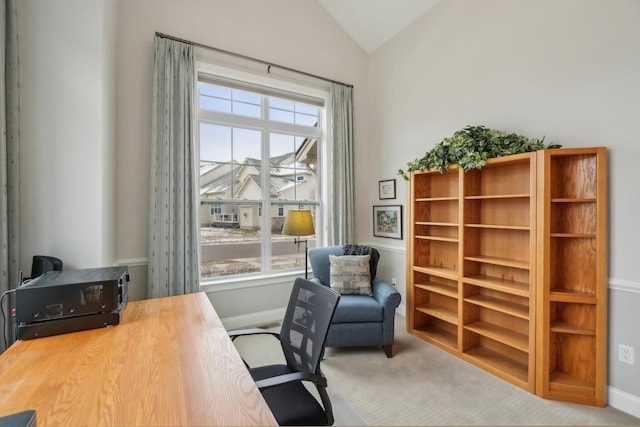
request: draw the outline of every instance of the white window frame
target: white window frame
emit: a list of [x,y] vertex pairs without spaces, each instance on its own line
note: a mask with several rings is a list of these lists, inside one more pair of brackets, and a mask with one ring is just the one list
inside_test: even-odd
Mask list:
[[[200,73],[226,79],[268,87],[278,91],[297,93],[323,101],[325,112],[319,128],[318,147],[318,168],[320,177],[318,186],[321,214],[315,218],[317,247],[325,245],[326,240],[329,195],[327,190],[332,179],[331,156],[331,127],[328,110],[329,106],[329,83],[288,72],[268,72],[263,65],[235,59],[204,49],[196,48],[196,82]],[[304,269],[294,269],[242,275],[222,276],[212,279],[200,280],[200,290],[206,292],[231,290],[276,284],[292,280],[297,277],[304,277]],[[261,244],[264,258],[271,260],[271,245],[264,235]],[[196,125],[196,141],[199,141],[199,125]],[[267,221],[262,214],[262,222]],[[199,151],[199,142],[195,148]],[[201,247],[199,240],[198,245],[199,252]],[[197,116],[195,122],[200,123]],[[198,198],[197,205],[201,202]]]

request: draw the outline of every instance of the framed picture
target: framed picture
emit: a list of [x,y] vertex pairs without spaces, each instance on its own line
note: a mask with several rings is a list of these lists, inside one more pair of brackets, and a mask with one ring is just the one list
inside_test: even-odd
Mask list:
[[396,199],[396,179],[391,179],[389,180],[385,180],[379,181],[379,199],[383,200],[386,199]]
[[373,206],[373,228],[374,236],[381,237],[398,239],[402,239],[402,205],[387,205],[383,206]]

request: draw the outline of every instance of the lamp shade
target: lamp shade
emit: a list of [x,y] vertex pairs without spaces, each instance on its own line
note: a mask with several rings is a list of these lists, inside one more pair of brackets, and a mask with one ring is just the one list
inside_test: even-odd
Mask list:
[[302,236],[313,235],[315,232],[313,221],[310,210],[289,210],[287,213],[282,231],[283,235]]

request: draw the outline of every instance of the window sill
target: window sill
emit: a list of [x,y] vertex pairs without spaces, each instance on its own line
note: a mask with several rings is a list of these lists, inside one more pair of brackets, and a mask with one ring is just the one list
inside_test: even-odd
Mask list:
[[249,275],[238,277],[231,276],[214,279],[208,279],[200,283],[200,291],[205,292],[218,292],[255,287],[272,285],[286,283],[292,283],[297,277],[304,277],[304,272],[300,269],[296,270],[289,270],[285,272],[281,272],[268,274],[263,274]]

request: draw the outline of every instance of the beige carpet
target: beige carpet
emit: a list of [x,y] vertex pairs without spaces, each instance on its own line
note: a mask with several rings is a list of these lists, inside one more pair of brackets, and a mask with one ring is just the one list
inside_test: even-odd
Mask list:
[[[640,425],[639,419],[610,407],[602,408],[544,400],[522,390],[486,372],[408,334],[404,328],[404,318],[398,317],[396,321],[396,341],[393,358],[387,359],[381,348],[328,348],[322,366],[328,381],[337,425],[395,425],[399,426],[426,425]],[[280,351],[276,340],[265,337],[236,340],[240,353],[251,366],[281,361]]]

